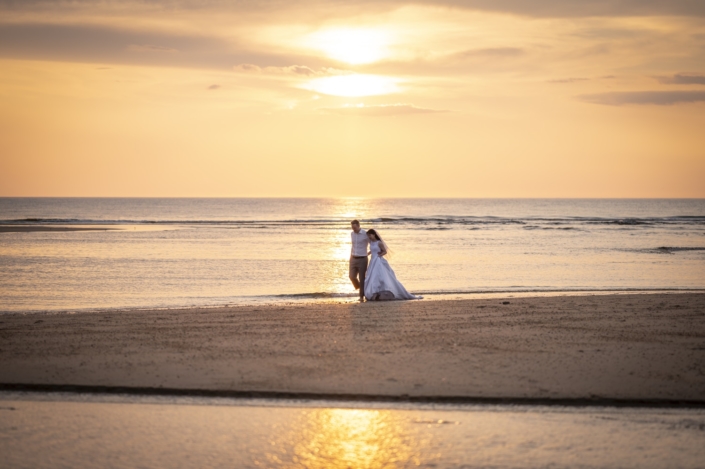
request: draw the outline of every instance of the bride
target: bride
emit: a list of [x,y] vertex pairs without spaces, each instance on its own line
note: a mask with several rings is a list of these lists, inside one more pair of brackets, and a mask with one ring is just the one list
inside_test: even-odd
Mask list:
[[379,235],[373,228],[366,232],[369,239],[369,246],[371,257],[364,286],[364,294],[367,300],[416,299],[420,299],[423,297],[410,294],[397,279],[394,272],[384,256],[388,253],[388,249],[386,245]]

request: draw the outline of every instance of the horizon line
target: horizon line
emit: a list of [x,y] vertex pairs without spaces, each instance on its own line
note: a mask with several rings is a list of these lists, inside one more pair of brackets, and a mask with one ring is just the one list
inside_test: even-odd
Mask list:
[[44,196],[28,196],[24,195],[18,196],[0,195],[0,199],[270,199],[274,200],[289,199],[336,199],[373,200],[387,199],[410,200],[426,200],[430,199],[447,200],[705,200],[705,196],[699,197],[679,197],[675,196],[657,197],[653,196],[645,197],[571,197],[567,196],[525,197],[469,196],[465,197],[461,196],[385,196],[371,197],[349,196],[91,196],[64,196],[60,195]]

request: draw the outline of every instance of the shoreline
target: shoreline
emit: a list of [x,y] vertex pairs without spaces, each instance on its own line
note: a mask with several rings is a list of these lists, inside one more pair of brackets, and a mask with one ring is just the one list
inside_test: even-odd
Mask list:
[[142,392],[205,393],[239,396],[293,396],[402,400],[449,400],[602,403],[705,404],[705,293],[657,293],[639,294],[491,298],[441,301],[255,305],[213,308],[93,312],[35,315],[12,313],[0,315],[0,390],[23,386],[27,389]]
[[[346,305],[359,304],[357,293],[342,294],[332,293],[319,293],[307,294],[246,296],[240,297],[241,301],[218,304],[163,306],[115,306],[56,309],[10,310],[0,310],[0,316],[16,314],[49,315],[98,313],[178,311],[213,310],[228,308],[240,308],[321,305]],[[551,290],[490,290],[472,291],[426,292],[422,291],[413,293],[423,296],[422,300],[408,300],[392,301],[391,303],[399,303],[422,301],[427,302],[439,302],[467,300],[537,298],[596,296],[647,295],[663,294],[668,295],[691,294],[705,294],[705,288],[655,288],[651,289],[631,288],[576,289],[572,290],[555,289]],[[373,302],[364,303],[390,303],[390,301]]]
[[31,225],[0,225],[0,233],[12,233],[19,232],[17,233],[40,232],[63,232],[86,231],[112,231],[119,230],[118,228],[98,227],[86,227],[64,226]]
[[362,394],[334,394],[291,392],[218,390],[150,387],[93,386],[65,384],[61,385],[52,385],[13,383],[0,383],[0,401],[7,398],[2,393],[15,393],[12,399],[23,400],[21,394],[27,394],[47,396],[57,395],[66,396],[106,396],[144,398],[188,398],[227,399],[237,401],[290,401],[298,406],[306,407],[306,403],[368,404],[431,405],[508,406],[526,407],[617,408],[682,409],[705,409],[705,400],[635,399],[618,399],[598,397],[584,398],[550,398],[451,396],[372,395]]

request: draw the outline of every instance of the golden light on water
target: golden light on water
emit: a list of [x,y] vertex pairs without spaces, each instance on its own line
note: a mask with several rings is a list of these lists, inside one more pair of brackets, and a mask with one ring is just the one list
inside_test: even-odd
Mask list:
[[313,33],[305,38],[304,44],[312,49],[316,49],[326,54],[329,58],[354,65],[371,63],[386,58],[390,53],[389,48],[390,36],[388,32],[379,29],[359,28],[334,28]]
[[391,411],[382,410],[340,409],[316,409],[304,414],[304,419],[293,429],[284,445],[277,444],[272,446],[293,448],[291,455],[271,455],[271,460],[280,464],[284,460],[291,458],[295,467],[305,467],[309,469],[336,468],[394,468],[420,464],[418,444],[408,439],[408,433],[394,417]]
[[400,92],[401,88],[397,85],[401,80],[392,77],[363,74],[350,74],[318,78],[310,81],[303,85],[302,88],[328,95],[347,97],[357,97],[383,95]]
[[332,265],[330,275],[326,276],[327,281],[317,287],[316,291],[340,293],[355,293],[348,278],[349,272],[348,260],[351,253],[350,222],[355,219],[363,220],[369,217],[370,210],[369,199],[355,197],[337,199],[331,216],[340,221],[339,229],[331,230],[326,236],[325,244],[327,248],[325,255],[325,259],[339,261]]

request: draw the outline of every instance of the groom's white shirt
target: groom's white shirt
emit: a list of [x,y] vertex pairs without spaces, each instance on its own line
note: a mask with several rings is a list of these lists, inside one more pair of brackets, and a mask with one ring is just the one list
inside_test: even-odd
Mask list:
[[352,244],[351,255],[355,257],[366,257],[367,255],[369,240],[366,232],[363,228],[357,233],[351,231],[351,236]]

